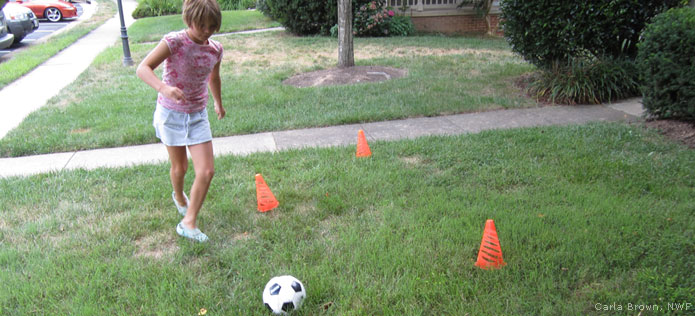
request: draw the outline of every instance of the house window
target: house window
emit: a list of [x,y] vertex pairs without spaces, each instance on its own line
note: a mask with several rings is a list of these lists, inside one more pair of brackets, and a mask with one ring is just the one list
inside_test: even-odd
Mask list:
[[439,5],[456,4],[457,0],[423,0],[423,4],[426,5]]
[[403,4],[403,2],[405,2],[407,6],[417,5],[418,0],[389,0],[389,6],[394,6],[392,7],[398,6],[402,6]]
[[422,1],[424,6],[425,5],[438,5],[457,4],[458,0],[389,0],[389,5],[392,6],[401,6],[405,1],[407,6],[408,5],[418,5],[420,1]]
[[461,1],[462,0],[388,0],[387,5],[393,7],[402,7],[405,2],[405,6],[409,6],[419,11],[430,9],[443,9],[456,8]]
[[[454,7],[460,4],[461,0],[388,0],[388,5],[393,7],[402,6],[405,1],[405,6],[416,6],[420,5],[425,6],[445,6]],[[493,6],[499,6],[499,0],[493,1]]]

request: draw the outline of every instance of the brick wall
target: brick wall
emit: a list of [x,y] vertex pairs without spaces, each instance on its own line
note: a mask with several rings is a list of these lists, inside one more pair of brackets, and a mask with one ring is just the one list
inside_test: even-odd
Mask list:
[[[413,16],[412,18],[416,31],[450,34],[466,34],[477,33],[484,34],[487,29],[485,19],[477,16],[478,15],[467,15],[432,16]],[[494,33],[501,35],[501,30],[499,30],[499,15],[497,14],[490,15],[491,21],[491,26]]]

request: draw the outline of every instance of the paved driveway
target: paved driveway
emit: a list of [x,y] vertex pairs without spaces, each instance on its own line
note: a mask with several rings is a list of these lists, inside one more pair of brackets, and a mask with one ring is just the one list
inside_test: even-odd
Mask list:
[[50,22],[44,18],[40,20],[39,28],[32,33],[28,35],[18,44],[4,50],[0,50],[0,63],[4,60],[2,57],[22,48],[32,45],[34,42],[59,30],[74,22],[81,17],[84,10],[80,3],[73,3],[77,9],[78,13],[78,19],[56,22]]

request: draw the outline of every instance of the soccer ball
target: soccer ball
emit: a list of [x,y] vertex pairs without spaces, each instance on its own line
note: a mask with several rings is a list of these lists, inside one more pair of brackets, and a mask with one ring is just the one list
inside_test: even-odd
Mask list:
[[288,275],[282,275],[284,276],[273,277],[266,285],[263,292],[263,301],[266,307],[274,314],[285,314],[299,308],[306,296],[306,290],[304,286],[299,280],[292,276]]

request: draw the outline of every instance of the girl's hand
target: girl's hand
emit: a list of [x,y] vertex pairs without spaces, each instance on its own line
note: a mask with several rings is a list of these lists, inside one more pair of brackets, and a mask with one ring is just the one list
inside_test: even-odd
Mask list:
[[161,87],[159,92],[163,94],[166,97],[179,103],[182,103],[186,101],[185,96],[182,90],[176,87],[169,86],[167,85],[163,85],[165,86]]
[[215,111],[217,114],[218,120],[220,120],[225,117],[226,113],[226,111],[222,105],[215,104],[214,107]]

